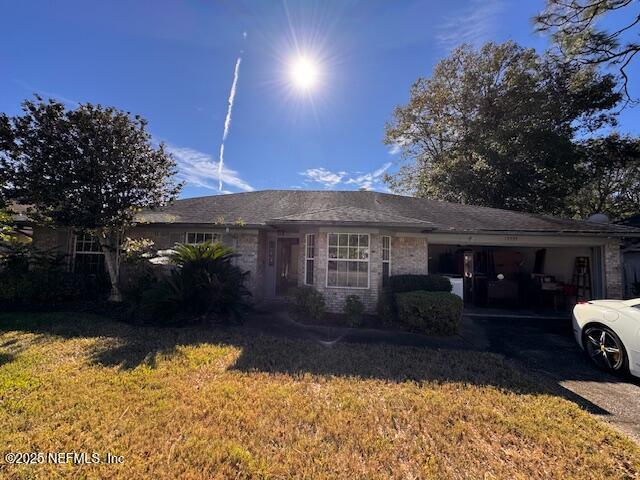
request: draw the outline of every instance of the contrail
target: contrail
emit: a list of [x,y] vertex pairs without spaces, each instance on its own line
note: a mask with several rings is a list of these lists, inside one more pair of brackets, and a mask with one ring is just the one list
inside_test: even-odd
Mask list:
[[224,162],[224,144],[228,135],[230,127],[233,106],[236,93],[239,74],[239,70],[242,58],[243,57],[238,57],[235,65],[234,76],[228,100],[228,108],[225,120],[222,141],[220,147],[220,151],[218,168],[219,184],[219,191],[222,191],[222,177]]

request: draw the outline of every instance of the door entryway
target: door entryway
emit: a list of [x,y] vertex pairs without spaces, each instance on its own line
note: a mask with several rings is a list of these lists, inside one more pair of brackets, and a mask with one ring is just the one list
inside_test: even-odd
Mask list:
[[290,288],[297,286],[298,282],[298,268],[299,238],[277,238],[276,269],[276,295],[281,296],[286,296]]

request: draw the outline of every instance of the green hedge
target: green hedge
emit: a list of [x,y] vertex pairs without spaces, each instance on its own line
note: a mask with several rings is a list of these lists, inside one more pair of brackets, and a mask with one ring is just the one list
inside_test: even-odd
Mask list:
[[462,299],[456,295],[446,292],[413,291],[395,294],[398,317],[400,322],[422,333],[433,335],[455,335],[458,331],[463,306]]
[[106,283],[101,279],[94,276],[87,276],[61,271],[0,272],[0,309],[37,309],[45,307],[57,307],[70,302],[92,300],[99,298],[108,290]]
[[325,300],[323,295],[313,287],[307,286],[303,286],[299,287],[296,287],[289,290],[289,308],[293,313],[297,315],[309,317],[315,320],[321,320],[325,314]]
[[346,296],[343,312],[345,316],[347,325],[351,327],[357,327],[362,325],[364,317],[365,307],[362,301],[359,296],[353,295]]
[[394,275],[389,278],[389,287],[392,293],[401,293],[415,291],[446,292],[451,292],[452,288],[451,282],[448,278],[438,275],[426,274],[428,275]]

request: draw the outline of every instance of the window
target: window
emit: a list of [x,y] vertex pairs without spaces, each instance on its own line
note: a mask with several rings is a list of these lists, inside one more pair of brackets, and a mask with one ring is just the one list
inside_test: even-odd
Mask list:
[[104,254],[100,247],[97,237],[87,233],[77,234],[75,240],[74,257],[73,268],[74,272],[84,274],[99,274],[104,273],[105,269],[104,260]]
[[315,243],[315,234],[306,234],[305,251],[305,285],[314,285]]
[[364,234],[328,233],[327,285],[333,287],[369,288],[369,234]]
[[391,242],[391,236],[382,236],[382,282],[383,286],[387,286],[389,282],[390,270],[390,264]]
[[220,235],[216,233],[207,232],[209,233],[201,232],[186,232],[186,243],[194,245],[203,243],[208,242],[214,242],[220,240]]

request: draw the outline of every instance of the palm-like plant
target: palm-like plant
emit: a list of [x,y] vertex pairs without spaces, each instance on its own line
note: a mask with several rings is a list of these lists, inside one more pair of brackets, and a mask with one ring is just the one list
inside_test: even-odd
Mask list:
[[176,265],[183,267],[186,265],[191,267],[196,266],[204,266],[209,263],[223,261],[239,256],[232,248],[225,246],[219,242],[212,242],[208,241],[200,244],[176,244],[169,259]]
[[231,261],[239,255],[232,249],[217,242],[206,242],[198,245],[180,244],[176,245],[169,259],[177,268],[165,279],[143,295],[143,302],[154,311],[155,315],[182,319],[186,321],[210,318],[223,321],[228,320],[239,321],[248,309],[247,297],[251,296],[244,283],[250,272],[244,272]]

